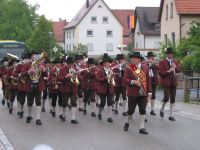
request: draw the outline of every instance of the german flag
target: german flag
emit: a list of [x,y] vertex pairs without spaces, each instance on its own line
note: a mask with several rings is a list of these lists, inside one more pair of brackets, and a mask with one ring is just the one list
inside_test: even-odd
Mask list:
[[135,17],[133,16],[128,16],[128,28],[130,29],[134,29],[135,27]]

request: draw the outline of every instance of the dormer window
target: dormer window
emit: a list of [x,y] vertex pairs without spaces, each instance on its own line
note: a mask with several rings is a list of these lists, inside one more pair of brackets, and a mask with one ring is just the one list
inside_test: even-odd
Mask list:
[[173,1],[170,6],[170,18],[173,18]]
[[103,17],[103,23],[107,24],[108,22],[108,17]]
[[91,17],[91,23],[97,23],[97,18],[98,17],[95,16]]
[[166,20],[168,20],[168,5],[166,5]]
[[102,8],[101,4],[100,6],[99,4],[98,8]]
[[160,30],[160,24],[156,24],[155,26],[155,30]]

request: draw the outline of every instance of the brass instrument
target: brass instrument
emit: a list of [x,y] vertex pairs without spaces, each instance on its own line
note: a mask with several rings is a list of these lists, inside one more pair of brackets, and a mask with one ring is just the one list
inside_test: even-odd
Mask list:
[[69,69],[69,74],[73,76],[72,77],[70,80],[73,84],[79,85],[80,83],[77,77],[77,72],[73,69]]
[[38,81],[42,73],[42,71],[38,66],[38,64],[42,61],[47,57],[47,53],[45,52],[41,53],[41,54],[39,59],[34,61],[31,66],[31,69],[28,71],[32,70],[30,74],[29,75],[30,79],[33,81]]
[[117,86],[116,85],[113,75],[114,74],[112,70],[110,70],[110,69],[106,71],[107,80],[109,85],[113,86]]
[[15,86],[19,85],[18,84],[18,78],[16,77],[11,76],[11,84]]

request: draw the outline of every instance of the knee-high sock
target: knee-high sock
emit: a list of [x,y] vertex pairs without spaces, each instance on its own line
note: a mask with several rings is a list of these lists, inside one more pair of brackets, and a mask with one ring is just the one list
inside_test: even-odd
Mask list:
[[83,108],[83,103],[82,98],[79,98],[78,100],[78,104],[79,108]]
[[108,118],[112,118],[112,106],[108,106]]
[[66,107],[64,107],[62,108],[63,112],[62,114],[64,118],[65,116],[66,118]]
[[173,113],[175,104],[170,104],[170,117],[173,117]]
[[28,105],[28,116],[31,117],[32,107],[29,107]]
[[128,111],[126,109],[127,100],[124,100],[123,103],[123,112],[124,112]]
[[39,119],[40,119],[41,110],[41,106],[36,106],[36,120]]
[[84,102],[84,110],[86,110],[87,104],[87,102]]
[[115,101],[115,110],[118,110],[118,101]]
[[49,98],[49,107],[51,111],[52,109],[52,98]]
[[140,115],[140,129],[143,129],[144,127],[144,126],[146,115]]
[[63,112],[63,107],[59,106],[59,114],[62,114]]
[[162,111],[163,113],[166,103],[167,102],[162,102],[161,112]]
[[91,102],[91,112],[95,112],[96,105],[95,102]]
[[18,112],[21,112],[21,104],[18,100],[17,102],[17,106]]
[[71,111],[72,113],[72,120],[76,120],[76,110],[77,108],[76,107],[72,107]]
[[151,99],[150,103],[151,101],[151,111],[154,111],[155,101],[156,100]]
[[45,103],[46,99],[42,99],[42,108],[45,108]]
[[129,125],[132,120],[132,116],[128,115],[127,119],[127,123],[129,123]]

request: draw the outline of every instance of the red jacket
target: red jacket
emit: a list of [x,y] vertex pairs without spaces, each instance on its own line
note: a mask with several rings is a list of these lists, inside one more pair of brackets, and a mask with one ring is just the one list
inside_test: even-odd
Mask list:
[[145,63],[148,67],[149,65],[149,69],[152,69],[153,73],[153,77],[150,77],[151,81],[152,84],[157,85],[159,84],[158,75],[158,66],[154,65],[152,67],[149,61],[146,61]]
[[60,91],[62,93],[66,93],[70,94],[72,93],[77,95],[78,91],[78,86],[72,83],[71,84],[70,78],[66,78],[66,75],[69,74],[69,68],[66,66],[65,66],[61,68],[58,76],[58,80],[61,82]]
[[96,68],[92,68],[90,72],[89,72],[86,70],[81,73],[80,76],[82,83],[82,88],[88,90],[96,90],[96,77],[95,79],[96,75],[96,70],[97,72]]
[[7,71],[6,73],[7,79],[9,82],[8,88],[9,90],[13,90],[17,89],[17,86],[12,84],[11,80],[13,79],[11,77],[13,76],[14,78],[13,74],[14,76],[14,68],[12,67],[10,67]]
[[[49,84],[50,84],[49,88],[49,92],[52,93],[57,93],[60,89],[60,82],[58,80],[58,76],[59,72],[57,70],[55,66],[54,69],[53,67],[49,73]],[[57,86],[58,86],[58,89],[54,88]]]
[[[172,85],[173,86],[177,86],[177,81],[176,77],[175,77],[173,72],[169,73],[167,72],[170,68],[170,67],[169,63],[167,59],[165,59],[159,62],[159,69],[160,81],[160,85],[164,87],[168,87]],[[173,63],[178,67],[175,70],[176,73],[180,73],[181,72],[180,65],[177,61],[174,60]]]
[[103,67],[101,67],[97,72],[96,78],[98,82],[98,86],[97,91],[98,94],[106,94],[108,91],[110,94],[114,94],[114,87],[108,84],[106,77],[106,75],[105,71]]
[[[125,68],[125,67],[120,68],[122,69],[121,71],[119,67],[116,68],[114,68],[113,71],[116,75],[115,74],[115,78],[116,86],[114,87],[126,87],[126,85],[123,79],[124,78]],[[112,65],[114,66],[113,67],[117,66],[118,65],[120,64],[116,63]]]
[[[140,87],[139,87],[135,85],[130,85],[132,80],[137,80],[137,79],[134,75],[132,71],[133,70],[131,70],[127,67],[125,71],[124,79],[127,86],[127,96],[139,96]],[[142,63],[141,69],[142,67],[142,71],[146,74],[147,84],[147,93],[144,94],[148,95],[147,94],[152,92],[151,81],[150,82],[149,72],[148,74],[149,69],[147,65],[143,64]]]

